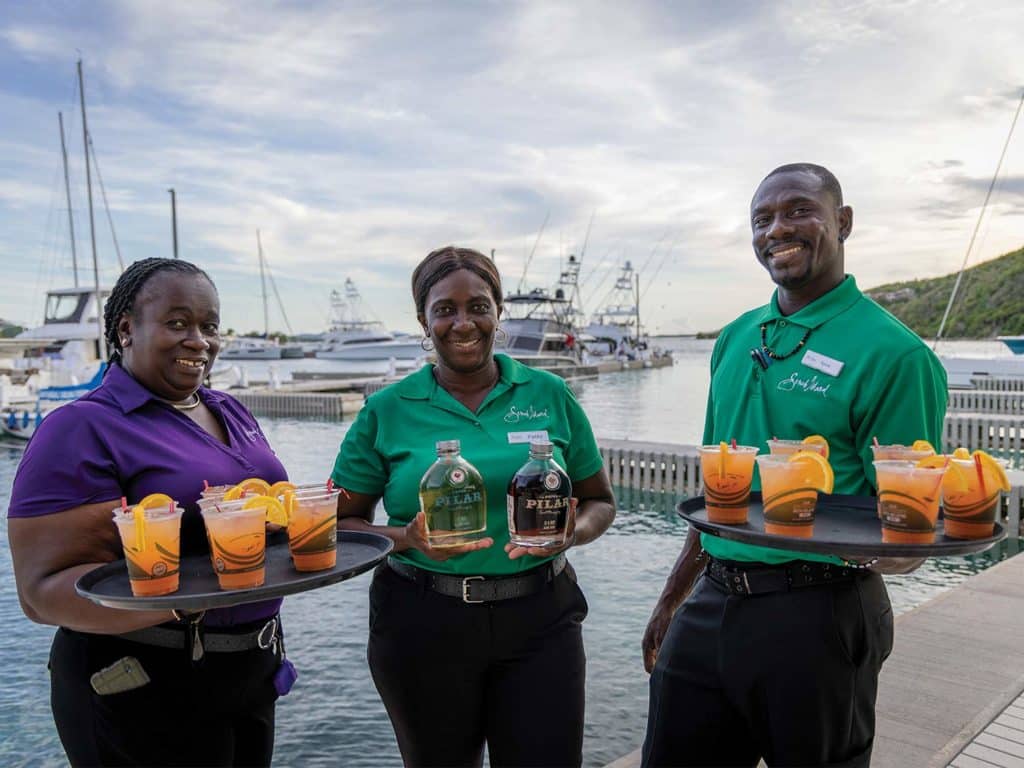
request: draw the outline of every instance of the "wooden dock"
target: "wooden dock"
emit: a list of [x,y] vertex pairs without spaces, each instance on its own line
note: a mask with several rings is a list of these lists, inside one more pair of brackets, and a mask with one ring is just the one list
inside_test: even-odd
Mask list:
[[[881,672],[876,710],[876,735],[871,764],[873,768],[1019,768],[1024,765],[1024,654],[1019,647],[1024,631],[1024,557],[1014,557],[975,575],[959,586],[896,618],[894,650]],[[639,749],[609,764],[606,768],[636,768],[641,763]]]

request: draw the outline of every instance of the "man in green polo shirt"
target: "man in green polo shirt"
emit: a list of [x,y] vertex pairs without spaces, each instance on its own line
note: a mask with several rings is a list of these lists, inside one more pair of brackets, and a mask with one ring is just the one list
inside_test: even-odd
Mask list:
[[[884,560],[865,565],[847,562],[839,554],[815,555],[728,541],[691,530],[650,620],[643,642],[645,665],[652,674],[650,710],[643,765],[755,766],[762,757],[769,766],[868,766],[871,754],[878,673],[892,646],[892,611],[880,573],[912,571],[920,560]],[[836,493],[866,495],[874,493],[871,442],[909,444],[921,438],[939,445],[947,394],[944,368],[919,337],[861,292],[844,266],[844,242],[852,231],[853,211],[843,204],[840,184],[827,169],[807,163],[778,167],[761,182],[750,205],[754,253],[777,287],[768,305],[743,314],[723,330],[713,350],[704,444],[734,440],[765,451],[768,438],[799,439],[818,433],[828,439]]]

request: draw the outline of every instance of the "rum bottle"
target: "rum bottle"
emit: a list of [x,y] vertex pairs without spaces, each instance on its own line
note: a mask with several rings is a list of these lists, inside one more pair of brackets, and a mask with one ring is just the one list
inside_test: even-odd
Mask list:
[[452,547],[482,538],[486,528],[486,492],[483,480],[477,469],[460,455],[460,443],[457,439],[436,442],[437,459],[422,477],[419,489],[420,508],[425,515],[429,541],[433,547]]
[[549,442],[530,442],[529,461],[519,469],[509,483],[507,495],[508,521],[511,541],[515,546],[540,547],[564,544],[572,489],[571,482],[565,471],[553,460],[553,445]]

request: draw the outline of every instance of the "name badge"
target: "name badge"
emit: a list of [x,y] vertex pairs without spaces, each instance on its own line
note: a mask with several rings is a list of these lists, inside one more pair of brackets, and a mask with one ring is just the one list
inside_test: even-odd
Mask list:
[[509,444],[521,444],[535,442],[550,442],[547,430],[508,432],[508,440]]
[[846,363],[832,358],[810,350],[807,350],[800,362],[805,366],[819,371],[831,376],[838,377]]

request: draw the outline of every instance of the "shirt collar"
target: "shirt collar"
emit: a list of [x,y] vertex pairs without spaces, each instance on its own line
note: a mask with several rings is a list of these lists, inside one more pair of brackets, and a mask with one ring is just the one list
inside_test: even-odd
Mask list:
[[863,295],[856,285],[855,278],[851,275],[846,275],[845,279],[838,286],[791,315],[783,315],[779,307],[777,290],[773,293],[770,304],[764,307],[759,322],[765,323],[783,319],[807,328],[816,328],[837,316],[858,301]]
[[[438,386],[433,374],[434,365],[423,365],[423,367],[396,384],[398,395],[406,399],[413,399],[426,400],[430,398]],[[499,381],[509,385],[522,384],[529,382],[529,372],[526,366],[504,354],[495,354],[494,358],[499,368]]]
[[[140,408],[150,401],[164,401],[135,379],[119,365],[113,363],[109,368],[102,384],[105,390],[121,409],[123,413],[127,414]],[[203,402],[208,404],[212,402],[220,403],[225,397],[220,393],[201,387],[198,392]]]

